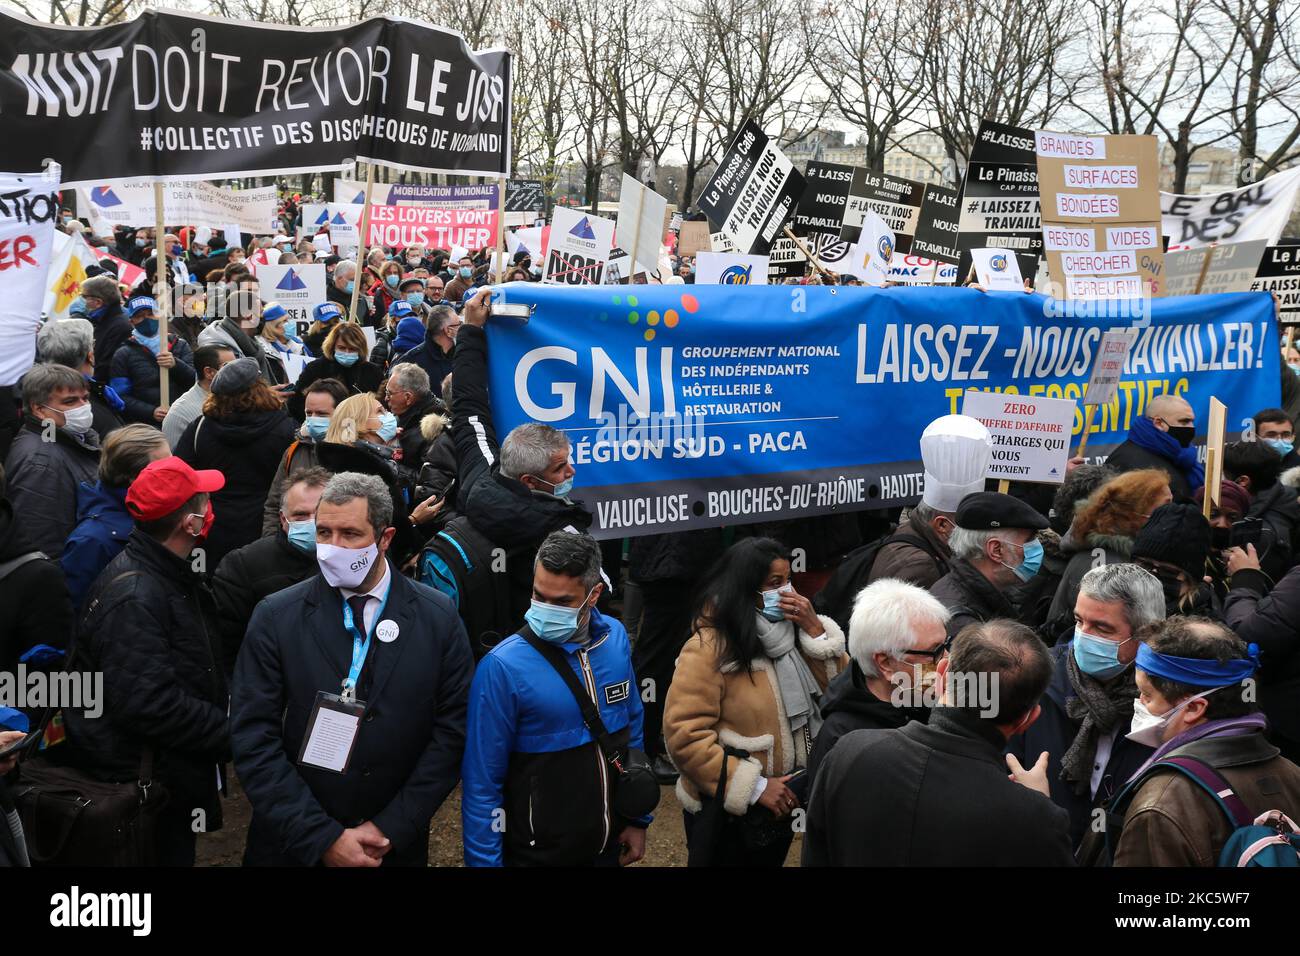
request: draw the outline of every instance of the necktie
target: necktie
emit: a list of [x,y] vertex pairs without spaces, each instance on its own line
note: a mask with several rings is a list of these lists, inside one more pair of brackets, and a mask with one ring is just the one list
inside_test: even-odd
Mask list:
[[[354,626],[357,632],[362,635],[362,642],[365,643],[367,632],[364,613],[370,595],[354,595],[346,599],[352,613]],[[369,658],[374,655],[371,647],[367,652],[358,681],[356,692],[358,698],[364,700],[369,687],[368,668]]]

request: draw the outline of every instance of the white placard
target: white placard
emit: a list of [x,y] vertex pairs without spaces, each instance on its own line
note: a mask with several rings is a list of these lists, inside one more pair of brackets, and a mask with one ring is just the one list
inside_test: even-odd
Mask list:
[[57,196],[59,186],[57,166],[53,166],[50,173],[0,173],[0,257],[0,385],[13,385],[33,364],[35,357],[35,338],[54,252],[54,225],[61,211]]
[[615,225],[612,220],[558,206],[554,212],[542,282],[572,285],[599,285],[603,283],[605,269],[611,254]]
[[630,258],[635,253],[637,270],[652,271],[656,268],[662,240],[660,229],[667,214],[667,199],[626,174],[623,174],[615,238],[620,248],[626,250]]
[[1076,401],[996,392],[968,391],[964,395],[962,414],[976,418],[988,428],[993,438],[993,455],[986,473],[987,478],[1057,484],[1063,482],[1069,457],[1071,437],[1076,411]]
[[1017,259],[1014,253],[1006,249],[996,248],[977,248],[971,250],[972,257],[979,284],[987,291],[1009,291],[1024,292],[1024,284]]
[[891,262],[887,277],[889,281],[904,284],[920,284],[925,285],[934,284],[940,262],[920,256],[895,254]]
[[1110,402],[1116,392],[1131,347],[1137,336],[1138,329],[1111,329],[1104,333],[1099,343],[1082,405],[1103,405]]
[[[277,193],[275,186],[236,190],[198,181],[168,181],[163,184],[165,220],[169,225],[211,223],[229,223],[250,234],[261,235],[275,232]],[[94,235],[112,237],[115,225],[154,227],[156,219],[153,182],[144,181],[120,181],[79,190]]]
[[1276,244],[1283,233],[1300,191],[1300,166],[1283,171],[1241,188],[1203,195],[1180,195],[1161,192],[1162,224],[1164,233],[1170,237],[1170,250],[1204,246],[1217,242],[1240,242],[1263,239],[1268,244]]
[[316,305],[326,302],[326,268],[324,264],[299,264],[295,265],[260,266],[258,270],[259,293],[264,303],[275,302],[284,307],[290,320],[297,321],[309,320]]
[[696,255],[696,284],[756,285],[767,284],[767,275],[770,257],[761,255],[745,255],[737,253],[703,252]]

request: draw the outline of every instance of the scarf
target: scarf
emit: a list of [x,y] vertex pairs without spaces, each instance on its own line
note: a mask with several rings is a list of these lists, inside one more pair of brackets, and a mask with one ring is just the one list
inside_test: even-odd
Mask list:
[[1157,428],[1151,418],[1139,417],[1134,421],[1127,438],[1139,447],[1176,465],[1183,473],[1192,489],[1204,485],[1204,468],[1198,461],[1195,447],[1191,446],[1184,448],[1173,437]]
[[811,738],[815,738],[822,725],[822,719],[816,700],[820,697],[821,691],[806,662],[797,649],[797,627],[788,620],[773,622],[757,614],[757,631],[764,653],[773,663],[777,678],[777,684],[792,733],[796,736],[806,726]]
[[240,326],[238,320],[227,318],[222,323],[222,328],[232,339],[245,357],[252,357],[257,361],[263,378],[267,381],[271,381],[270,367],[267,361],[265,350],[254,342],[244,331]]
[[1072,653],[1066,653],[1067,676],[1076,696],[1067,700],[1066,713],[1072,720],[1081,722],[1075,737],[1062,759],[1061,779],[1069,783],[1077,796],[1089,797],[1091,774],[1095,762],[1098,739],[1103,734],[1108,734],[1117,726],[1131,724],[1134,700],[1138,693],[1135,681],[1135,670],[1131,665],[1123,675],[1105,683],[1081,671]]
[[1159,746],[1130,779],[1130,782],[1138,777],[1154,763],[1178,748],[1197,740],[1216,737],[1241,736],[1266,730],[1268,725],[1265,715],[1260,712],[1247,715],[1210,721],[1196,726],[1185,731]]

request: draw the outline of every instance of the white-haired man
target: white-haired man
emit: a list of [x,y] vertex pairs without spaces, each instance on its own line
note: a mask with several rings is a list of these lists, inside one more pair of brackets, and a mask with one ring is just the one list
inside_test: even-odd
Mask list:
[[882,579],[863,589],[856,598],[849,625],[848,648],[852,663],[829,684],[821,704],[823,724],[813,745],[809,765],[810,785],[822,759],[842,736],[854,730],[898,728],[915,719],[924,722],[928,716],[924,692],[933,679],[939,661],[946,656],[950,642],[945,629],[951,613],[926,590],[897,579]]

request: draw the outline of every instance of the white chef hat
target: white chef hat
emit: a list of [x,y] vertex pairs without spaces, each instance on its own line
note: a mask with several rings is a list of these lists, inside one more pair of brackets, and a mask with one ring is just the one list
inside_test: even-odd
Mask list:
[[963,415],[946,415],[935,420],[926,427],[920,441],[921,454],[924,466],[924,483],[923,502],[938,511],[954,513],[965,495],[984,490],[985,475],[991,460],[993,444],[989,430],[978,419]]

